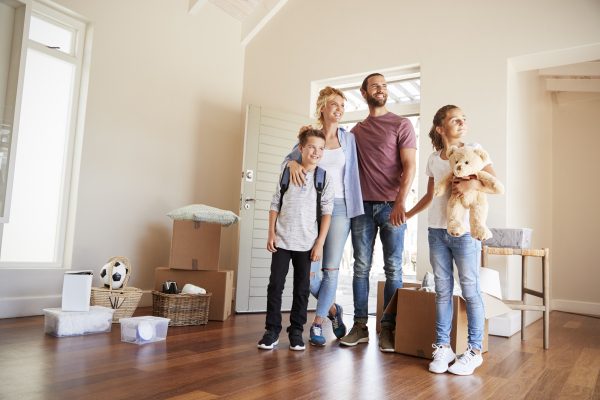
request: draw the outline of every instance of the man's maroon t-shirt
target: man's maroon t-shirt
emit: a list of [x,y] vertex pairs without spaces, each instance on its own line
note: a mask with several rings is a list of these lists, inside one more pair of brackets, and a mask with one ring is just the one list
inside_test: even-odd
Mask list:
[[400,179],[403,170],[400,158],[400,148],[416,148],[416,137],[411,123],[408,119],[389,112],[387,114],[377,117],[368,116],[364,121],[358,123],[352,130],[356,139],[358,155],[360,180],[363,198],[364,201],[394,201],[399,191]]

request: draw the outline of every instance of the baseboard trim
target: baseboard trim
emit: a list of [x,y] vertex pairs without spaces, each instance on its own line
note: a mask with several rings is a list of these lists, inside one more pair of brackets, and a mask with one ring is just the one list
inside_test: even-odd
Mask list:
[[[50,295],[52,296],[26,297],[16,297],[0,298],[0,319],[42,315],[45,308],[61,308],[62,295]],[[151,290],[143,290],[143,294],[137,307],[152,307],[152,297]]]
[[600,316],[600,303],[586,302],[576,301],[572,300],[554,299],[552,302],[552,310],[561,311],[578,314]]
[[44,308],[53,308],[61,306],[61,295],[53,295],[52,296],[26,297],[0,298],[0,318],[11,318],[20,317],[41,315]]

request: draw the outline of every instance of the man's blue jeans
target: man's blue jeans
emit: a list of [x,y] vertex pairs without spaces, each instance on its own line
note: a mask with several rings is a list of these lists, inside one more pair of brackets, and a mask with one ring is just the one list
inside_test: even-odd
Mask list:
[[430,253],[430,260],[435,278],[436,302],[436,345],[449,345],[453,314],[453,288],[454,284],[453,267],[453,260],[456,264],[463,296],[465,300],[468,326],[468,344],[481,351],[484,326],[484,306],[480,290],[479,271],[479,257],[481,253],[481,242],[472,238],[468,232],[458,238],[449,235],[445,229],[437,229],[429,228],[428,234]]
[[[402,288],[402,258],[404,247],[404,237],[406,229],[406,224],[399,226],[392,225],[389,218],[394,204],[393,202],[364,202],[364,214],[353,218],[351,223],[352,241],[354,252],[353,294],[354,298],[354,322],[367,323],[368,317],[369,276],[371,270],[373,250],[376,237],[378,230],[382,245],[384,260],[384,270],[386,278],[384,293],[384,310],[397,288]],[[381,322],[383,326],[393,327],[395,323],[395,315],[384,313]]]

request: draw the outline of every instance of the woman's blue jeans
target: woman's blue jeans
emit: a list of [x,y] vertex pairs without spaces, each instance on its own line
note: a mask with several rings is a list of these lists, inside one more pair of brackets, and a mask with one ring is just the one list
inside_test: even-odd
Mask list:
[[[386,282],[384,288],[384,310],[397,288],[402,288],[402,258],[404,247],[404,237],[406,229],[406,223],[396,227],[389,221],[394,202],[367,202],[363,203],[365,214],[352,218],[352,242],[354,250],[354,273],[353,277],[354,317],[355,322],[364,323],[368,321],[369,278],[372,262],[374,244],[378,229],[382,245]],[[384,313],[381,322],[383,326],[395,326],[395,315]]]
[[481,351],[484,327],[484,307],[480,289],[479,270],[479,259],[481,252],[481,242],[473,239],[468,232],[459,237],[454,237],[448,234],[446,229],[439,229],[429,228],[428,236],[430,252],[430,260],[435,278],[436,302],[436,345],[449,345],[453,314],[453,289],[454,283],[453,260],[456,264],[463,296],[465,300],[468,325],[468,344]]
[[317,306],[316,315],[323,318],[327,317],[329,310],[334,303],[338,281],[339,268],[345,245],[350,229],[350,220],[347,216],[345,201],[342,197],[334,199],[334,207],[330,227],[324,244],[322,261],[314,262],[311,265],[311,271],[310,290],[314,297],[318,299]]

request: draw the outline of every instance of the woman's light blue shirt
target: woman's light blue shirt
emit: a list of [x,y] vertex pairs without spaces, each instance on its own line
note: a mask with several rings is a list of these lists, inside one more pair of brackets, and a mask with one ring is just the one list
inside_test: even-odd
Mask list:
[[[348,218],[352,218],[356,216],[364,214],[363,203],[358,170],[358,161],[355,138],[353,133],[347,131],[340,127],[337,132],[338,138],[345,155],[344,178],[344,193]],[[286,156],[284,164],[291,160],[301,162],[301,154],[297,145],[295,145],[291,153]]]

